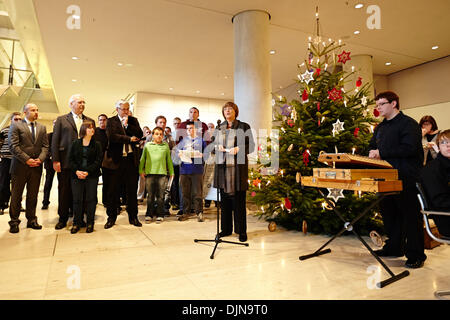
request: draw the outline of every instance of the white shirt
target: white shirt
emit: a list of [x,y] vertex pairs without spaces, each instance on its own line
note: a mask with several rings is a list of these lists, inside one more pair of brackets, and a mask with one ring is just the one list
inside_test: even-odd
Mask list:
[[[132,153],[133,152],[130,144],[124,144],[123,147],[123,156],[126,157],[128,153]],[[119,114],[118,117],[121,122],[121,123],[125,130],[126,129],[128,125],[128,121],[126,127],[124,124],[124,119],[126,118],[121,118]],[[128,150],[126,150],[126,146],[128,145]]]
[[79,138],[79,134],[81,126],[83,121],[82,117],[82,113],[81,115],[76,115],[72,110],[71,112],[74,119],[75,124],[76,124],[78,136]]
[[[32,135],[33,136],[32,128],[31,125],[31,121],[29,121],[26,117],[24,118],[30,131],[30,132]],[[34,134],[36,138],[36,121],[34,121]]]

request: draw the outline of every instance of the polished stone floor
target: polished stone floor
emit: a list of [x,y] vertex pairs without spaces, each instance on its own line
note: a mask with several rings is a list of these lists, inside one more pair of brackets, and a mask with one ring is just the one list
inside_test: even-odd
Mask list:
[[[280,228],[273,232],[268,231],[268,223],[248,213],[248,247],[223,243],[217,249],[214,259],[209,259],[215,244],[210,242],[194,243],[194,239],[213,239],[216,233],[216,212],[214,207],[205,212],[205,222],[199,222],[194,218],[181,222],[176,220],[174,213],[161,224],[144,224],[145,205],[139,205],[139,217],[144,226],[140,228],[129,225],[125,211],[119,216],[116,226],[107,230],[103,228],[106,218],[105,207],[97,205],[95,232],[86,235],[84,228],[76,235],[70,234],[70,225],[64,230],[54,230],[57,219],[57,183],[56,178],[49,210],[41,210],[42,191],[39,195],[38,218],[43,230],[26,229],[26,220],[23,213],[19,234],[9,234],[9,214],[0,216],[0,299],[165,299],[176,300],[219,299],[305,300],[314,299],[435,299],[433,292],[442,289],[450,289],[450,247],[442,245],[426,252],[428,259],[423,268],[411,271],[409,276],[379,290],[375,285],[376,281],[385,279],[389,276],[354,236],[339,237],[331,245],[332,253],[304,261],[299,261],[299,255],[311,253],[325,243],[329,237],[284,230]],[[383,259],[396,275],[404,270],[404,258]],[[238,242],[237,234],[223,239]]]

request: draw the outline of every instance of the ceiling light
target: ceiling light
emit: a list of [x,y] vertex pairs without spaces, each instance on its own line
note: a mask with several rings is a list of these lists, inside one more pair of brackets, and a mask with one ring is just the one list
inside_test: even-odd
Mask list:
[[385,65],[389,66],[390,64],[391,66],[391,62],[386,62]]
[[72,79],[72,82],[77,82],[77,80],[76,79]]
[[269,54],[270,53],[272,55],[273,55],[277,52],[274,50],[270,50]]
[[171,87],[168,89],[171,91],[174,89]]
[[432,50],[435,50],[439,48],[438,46],[434,46],[433,45]]
[[72,59],[75,60],[79,60],[79,57],[73,56]]
[[356,35],[360,33],[361,32],[357,30],[353,32],[355,33],[354,34]]
[[4,10],[0,11],[0,16],[9,16],[8,12],[6,11],[2,11]]
[[119,66],[123,66],[123,63],[120,62],[116,64]]
[[198,94],[201,92],[198,90],[195,92]]
[[358,9],[362,8],[364,5],[360,3],[359,3],[355,5],[355,8]]
[[224,96],[226,94],[222,92],[221,95]]

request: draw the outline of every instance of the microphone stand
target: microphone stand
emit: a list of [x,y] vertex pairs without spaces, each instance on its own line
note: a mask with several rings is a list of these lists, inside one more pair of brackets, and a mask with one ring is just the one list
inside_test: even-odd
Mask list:
[[[217,176],[218,180],[217,187],[217,202],[218,200],[219,204],[217,207],[217,231],[215,239],[205,240],[194,239],[194,242],[215,242],[215,245],[211,255],[210,254],[210,259],[214,259],[214,255],[219,243],[228,243],[232,244],[243,245],[248,247],[250,245],[247,243],[242,243],[223,240],[221,239],[220,234],[220,230],[219,221],[223,203],[221,198],[219,202],[220,191],[219,193],[220,187],[220,175],[218,172]],[[220,131],[220,128],[221,120],[218,120],[216,129]],[[224,166],[224,177],[225,179],[225,174],[226,166]],[[214,165],[218,165],[217,163]]]

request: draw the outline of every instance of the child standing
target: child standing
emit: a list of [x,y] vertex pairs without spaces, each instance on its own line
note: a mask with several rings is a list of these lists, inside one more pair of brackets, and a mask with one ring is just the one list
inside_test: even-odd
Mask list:
[[183,204],[183,215],[179,216],[177,220],[182,221],[186,219],[190,213],[192,207],[194,208],[198,221],[203,223],[203,208],[202,187],[204,167],[203,152],[206,146],[206,142],[201,137],[197,136],[194,122],[188,121],[186,124],[187,136],[177,146],[178,155],[181,159],[180,174],[180,183],[182,192]]
[[159,223],[163,221],[164,213],[164,192],[167,187],[167,178],[168,172],[172,180],[174,175],[174,171],[169,146],[166,142],[163,142],[164,132],[162,128],[157,127],[152,130],[152,141],[147,143],[144,148],[140,161],[139,170],[141,177],[145,178],[146,187],[148,192],[147,205],[147,210],[145,220],[146,222],[150,222],[155,215],[155,210],[157,218],[155,222]]

